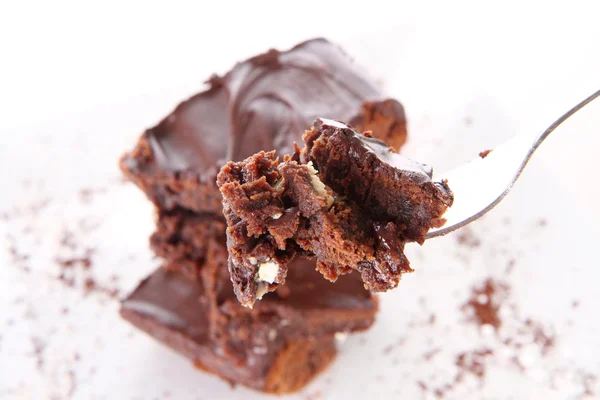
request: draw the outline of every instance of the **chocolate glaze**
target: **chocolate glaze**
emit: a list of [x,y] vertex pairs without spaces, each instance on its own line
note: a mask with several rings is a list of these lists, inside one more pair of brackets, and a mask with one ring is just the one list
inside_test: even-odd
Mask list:
[[208,339],[209,325],[206,304],[201,302],[203,291],[202,285],[187,278],[181,274],[164,270],[160,268],[141,283],[138,287],[122,304],[123,310],[128,310],[151,317],[160,323],[183,332],[198,342],[203,342]]
[[421,184],[432,181],[432,176],[433,170],[431,166],[419,163],[399,154],[391,149],[387,143],[374,137],[367,136],[354,130],[352,126],[339,121],[322,118],[317,118],[314,125],[316,129],[325,130],[329,127],[335,129],[339,132],[339,137],[348,142],[351,149],[356,152],[360,151],[373,152],[379,160],[398,170],[403,174],[409,176],[417,184]]
[[[161,268],[145,279],[135,291],[123,303],[123,308],[154,318],[163,324],[182,331],[197,341],[208,341],[208,309],[206,303],[202,301],[204,297],[204,291],[201,283],[192,281],[180,273],[166,270]],[[311,311],[328,313],[332,310],[351,311],[361,318],[360,312],[375,312],[377,305],[372,296],[364,288],[361,281],[357,275],[344,276],[335,284],[324,280],[314,268],[315,260],[299,257],[291,262],[285,294],[272,293],[265,296],[261,304],[265,305],[283,304],[287,307],[302,312]],[[230,284],[220,297],[220,302],[236,298]],[[336,324],[332,319],[331,324]]]
[[298,45],[286,52],[273,50],[238,64],[223,77],[214,77],[209,81],[210,89],[186,101],[168,118],[157,127],[147,132],[161,168],[172,170],[192,168],[201,170],[231,160],[240,160],[261,150],[274,148],[283,154],[292,152],[293,140],[299,140],[317,116],[350,120],[355,117],[363,101],[381,98],[381,93],[373,84],[363,78],[341,50],[323,39],[315,39]]
[[[314,39],[299,44],[285,52],[273,50],[239,63],[229,72],[221,77],[215,76],[208,81],[209,88],[185,101],[155,127],[146,131],[134,151],[124,156],[122,162],[123,171],[133,180],[162,208],[180,206],[201,212],[218,208],[218,193],[213,183],[219,166],[230,160],[241,160],[261,150],[277,150],[280,155],[293,152],[293,142],[301,140],[302,135],[317,117],[343,119],[362,129],[373,129],[375,134],[393,138],[399,147],[406,137],[404,109],[396,100],[386,98],[341,49],[324,39]],[[207,187],[200,189],[196,188],[198,183],[205,183]],[[211,196],[208,192],[213,190],[217,196]],[[173,183],[184,180],[185,184]]]
[[209,299],[201,279],[195,281],[176,271],[170,271],[160,268],[142,282],[122,304],[121,313],[126,319],[168,345],[181,352],[205,368],[235,381],[263,390],[267,372],[273,365],[275,359],[293,343],[327,343],[336,332],[349,332],[366,329],[373,323],[378,302],[364,290],[357,276],[346,277],[328,291],[317,272],[310,267],[311,261],[299,259],[292,270],[290,286],[285,293],[271,293],[253,310],[244,309],[234,298],[230,282],[229,293],[224,293],[220,300],[220,313],[212,313]]

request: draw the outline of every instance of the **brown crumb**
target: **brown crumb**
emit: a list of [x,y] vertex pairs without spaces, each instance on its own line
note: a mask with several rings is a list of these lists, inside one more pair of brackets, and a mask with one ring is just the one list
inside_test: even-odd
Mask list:
[[486,368],[486,358],[493,355],[493,351],[488,348],[484,348],[484,349],[460,353],[455,360],[455,364],[459,370],[455,378],[455,383],[461,382],[467,374],[471,374],[482,380],[485,378]]
[[538,226],[540,227],[544,227],[547,226],[548,222],[546,218],[541,218],[538,222]]
[[467,126],[471,126],[473,122],[471,117],[465,117],[464,120],[465,125]]
[[388,355],[392,353],[395,347],[395,345],[389,345],[385,347],[384,347],[383,351],[382,351],[384,355]]
[[509,274],[513,272],[516,262],[517,261],[513,258],[508,261],[506,269],[506,273]]
[[90,277],[89,277],[85,279],[84,283],[86,291],[89,292],[93,291],[96,287],[96,283],[94,279]]
[[423,359],[426,361],[430,361],[434,356],[438,354],[441,350],[440,348],[436,348],[423,354]]
[[436,321],[436,317],[435,314],[431,314],[428,321],[429,323],[429,325],[434,325]]
[[77,381],[75,373],[72,369],[67,372],[69,379],[70,384],[69,389],[67,394],[67,398],[72,398],[77,389]]
[[456,237],[459,244],[468,247],[472,248],[476,248],[481,245],[481,241],[474,233],[471,228],[467,227],[463,227],[459,232]]
[[427,391],[428,389],[426,384],[422,381],[417,381],[417,385],[419,386],[422,391]]
[[79,257],[64,258],[57,257],[54,261],[58,264],[64,269],[73,267],[77,265],[81,266],[85,269],[90,269],[92,266],[92,260],[90,256],[93,251],[94,250],[88,249],[85,256]]
[[597,380],[597,376],[589,373],[584,373],[581,377],[584,390],[584,393],[580,396],[583,397],[587,396],[591,398],[594,398],[596,394],[594,391],[593,387]]
[[319,400],[323,398],[322,395],[323,394],[319,391],[316,391],[316,392],[309,394],[306,395],[305,400]]
[[533,334],[534,342],[541,346],[542,355],[547,355],[551,351],[555,344],[555,336],[550,334],[546,332],[541,324],[535,322],[530,319],[525,319],[525,325],[531,329]]
[[488,149],[488,150],[481,151],[479,154],[479,156],[483,159],[487,157],[492,151],[492,149]]
[[101,188],[95,189],[84,188],[79,191],[79,196],[82,203],[87,204],[91,202],[92,198],[93,195],[96,194],[105,193],[106,189]]
[[70,231],[65,229],[62,233],[60,237],[59,242],[60,246],[63,247],[67,248],[71,250],[75,250],[77,248],[77,244],[75,240],[75,235]]
[[46,345],[39,337],[31,337],[30,339],[32,344],[33,350],[33,354],[36,360],[36,365],[38,370],[42,370],[44,366],[45,362],[44,356],[44,352]]
[[471,297],[466,304],[462,306],[463,311],[471,312],[470,319],[474,321],[481,326],[484,325],[492,325],[497,331],[501,325],[501,320],[499,314],[500,302],[505,299],[509,289],[506,284],[493,281],[490,277],[484,282],[482,287],[473,287]]

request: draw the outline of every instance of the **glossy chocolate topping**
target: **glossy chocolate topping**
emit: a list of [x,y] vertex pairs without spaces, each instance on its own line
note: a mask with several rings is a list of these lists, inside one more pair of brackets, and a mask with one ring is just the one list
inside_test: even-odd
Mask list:
[[130,310],[153,318],[162,324],[184,332],[198,342],[207,341],[209,332],[208,305],[200,302],[203,294],[202,285],[187,278],[181,274],[160,268],[142,282],[138,288],[122,304],[123,309]]
[[339,140],[346,141],[350,150],[356,153],[371,152],[381,161],[396,169],[403,174],[409,176],[416,184],[420,184],[432,181],[432,176],[433,170],[431,166],[419,163],[401,155],[394,151],[383,141],[376,138],[367,136],[354,130],[352,127],[345,123],[339,121],[322,118],[317,118],[314,125],[316,129],[320,130],[325,134],[336,135]]
[[[147,278],[129,298],[123,302],[123,308],[151,317],[166,325],[184,332],[199,342],[207,341],[208,337],[208,304],[201,302],[203,295],[202,284],[189,279],[180,273],[160,269]],[[336,284],[324,280],[314,267],[314,260],[299,257],[290,262],[289,273],[285,293],[272,293],[265,296],[263,300],[265,304],[281,303],[297,311],[322,309],[327,312],[333,309],[344,310],[373,310],[377,307],[371,295],[364,288],[358,276],[345,276],[340,278]],[[235,298],[232,287],[228,284],[228,290],[220,296],[222,301]]]
[[367,80],[342,50],[324,39],[315,39],[300,44],[285,52],[273,50],[238,64],[223,77],[214,77],[208,81],[210,88],[184,102],[167,118],[146,133],[159,168],[173,171],[189,169],[203,170],[230,160],[241,160],[261,150],[277,149],[280,154],[291,153],[294,141],[299,141],[305,130],[309,128],[317,116],[352,121],[360,110],[361,104],[366,100],[383,99],[380,90]]

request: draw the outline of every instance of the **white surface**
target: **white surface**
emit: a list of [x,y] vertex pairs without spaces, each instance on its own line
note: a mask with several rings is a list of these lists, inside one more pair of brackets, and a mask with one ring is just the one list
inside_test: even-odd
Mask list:
[[[0,7],[0,109],[2,114],[0,156],[0,213],[8,213],[9,220],[0,219],[0,236],[5,244],[0,252],[0,398],[149,399],[262,398],[260,394],[241,388],[232,390],[226,383],[195,370],[190,363],[118,319],[118,302],[101,293],[84,294],[82,282],[70,289],[57,280],[56,258],[83,254],[87,246],[94,249],[92,270],[73,269],[81,280],[89,273],[101,284],[126,292],[157,265],[146,245],[152,228],[151,207],[134,186],[122,183],[116,164],[119,154],[132,147],[138,134],[166,114],[179,101],[197,91],[212,72],[225,72],[235,61],[271,47],[284,48],[306,38],[323,35],[340,43],[406,106],[411,137],[404,153],[444,171],[522,131],[540,131],[569,107],[600,87],[599,27],[594,8],[579,2],[539,5],[503,2],[494,7],[478,2],[396,2],[396,6],[371,1],[335,17],[335,5],[246,2],[244,6],[229,4],[188,7],[171,2],[163,7],[104,2],[93,8],[81,2],[3,3]],[[600,108],[593,103],[556,132],[539,151],[511,194],[499,207],[469,229],[482,243],[474,249],[458,243],[457,234],[407,248],[416,272],[405,277],[398,289],[383,296],[377,324],[367,333],[347,338],[333,366],[296,398],[436,398],[432,391],[421,391],[419,380],[435,390],[454,380],[457,353],[493,347],[495,355],[486,360],[487,374],[483,383],[469,376],[445,396],[460,399],[555,399],[596,397],[584,394],[586,379],[595,393],[600,393],[599,382],[585,377],[600,372],[600,346],[597,285],[600,276],[597,249],[600,234],[597,204],[600,193],[597,184]],[[502,312],[504,325],[497,334],[468,323],[461,308],[473,285],[490,276],[504,280],[513,288]],[[545,357],[535,343],[518,351],[501,343],[507,336],[529,335],[522,322],[529,317],[556,335],[556,345]],[[77,247],[73,250],[59,244],[64,229],[75,232]],[[16,262],[8,249],[12,247],[30,259]],[[523,373],[513,364],[514,356],[527,368]],[[286,14],[286,19],[270,18],[270,13]],[[427,323],[431,314],[436,315],[435,324]],[[87,198],[81,189],[94,190]]]

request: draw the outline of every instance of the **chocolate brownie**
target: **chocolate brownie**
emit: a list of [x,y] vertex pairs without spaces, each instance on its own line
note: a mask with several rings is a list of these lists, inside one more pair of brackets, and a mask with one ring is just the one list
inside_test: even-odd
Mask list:
[[227,380],[267,392],[282,393],[297,391],[330,363],[336,354],[334,338],[336,332],[348,332],[366,329],[373,323],[378,303],[361,286],[358,280],[346,279],[340,287],[331,285],[333,290],[326,290],[315,277],[314,269],[302,264],[313,261],[298,259],[299,264],[294,270],[298,275],[285,293],[273,295],[252,310],[243,308],[232,296],[225,294],[219,303],[219,313],[212,313],[202,279],[195,281],[177,271],[171,271],[161,268],[145,279],[123,303],[121,313],[124,318],[147,333],[191,359],[197,367],[220,376]]
[[314,39],[302,43],[285,52],[272,50],[237,64],[232,70],[222,77],[215,76],[208,81],[208,89],[183,102],[156,126],[144,132],[134,150],[122,157],[120,165],[126,176],[138,185],[161,210],[171,210],[179,207],[202,213],[221,214],[221,197],[215,183],[218,168],[229,160],[239,161],[261,150],[277,150],[283,153],[293,151],[293,141],[300,141],[302,135],[317,116],[345,119],[361,130],[371,130],[398,149],[406,139],[406,123],[403,107],[395,100],[386,98],[381,91],[353,62],[340,48],[324,39]]
[[228,162],[218,175],[218,182],[223,198],[224,211],[227,221],[227,243],[229,254],[229,269],[236,294],[243,305],[252,307],[255,301],[284,282],[288,273],[288,264],[297,254],[317,257],[317,269],[330,281],[354,270],[359,272],[366,288],[373,291],[386,291],[397,286],[402,273],[412,271],[403,251],[406,242],[423,243],[427,231],[444,223],[442,216],[454,199],[445,182],[432,182],[432,168],[402,157],[369,133],[360,134],[345,123],[318,118],[311,129],[304,135],[305,147],[280,161],[273,152],[260,152],[242,162]]
[[[209,244],[217,242],[223,250],[226,239],[225,234],[226,225],[223,216],[207,213],[201,214],[179,208],[167,211],[157,210],[156,231],[150,236],[150,246],[154,253],[165,260],[164,267],[171,270],[181,270],[192,279],[197,279],[202,267],[210,256],[209,251]],[[226,252],[222,255],[226,257]]]

